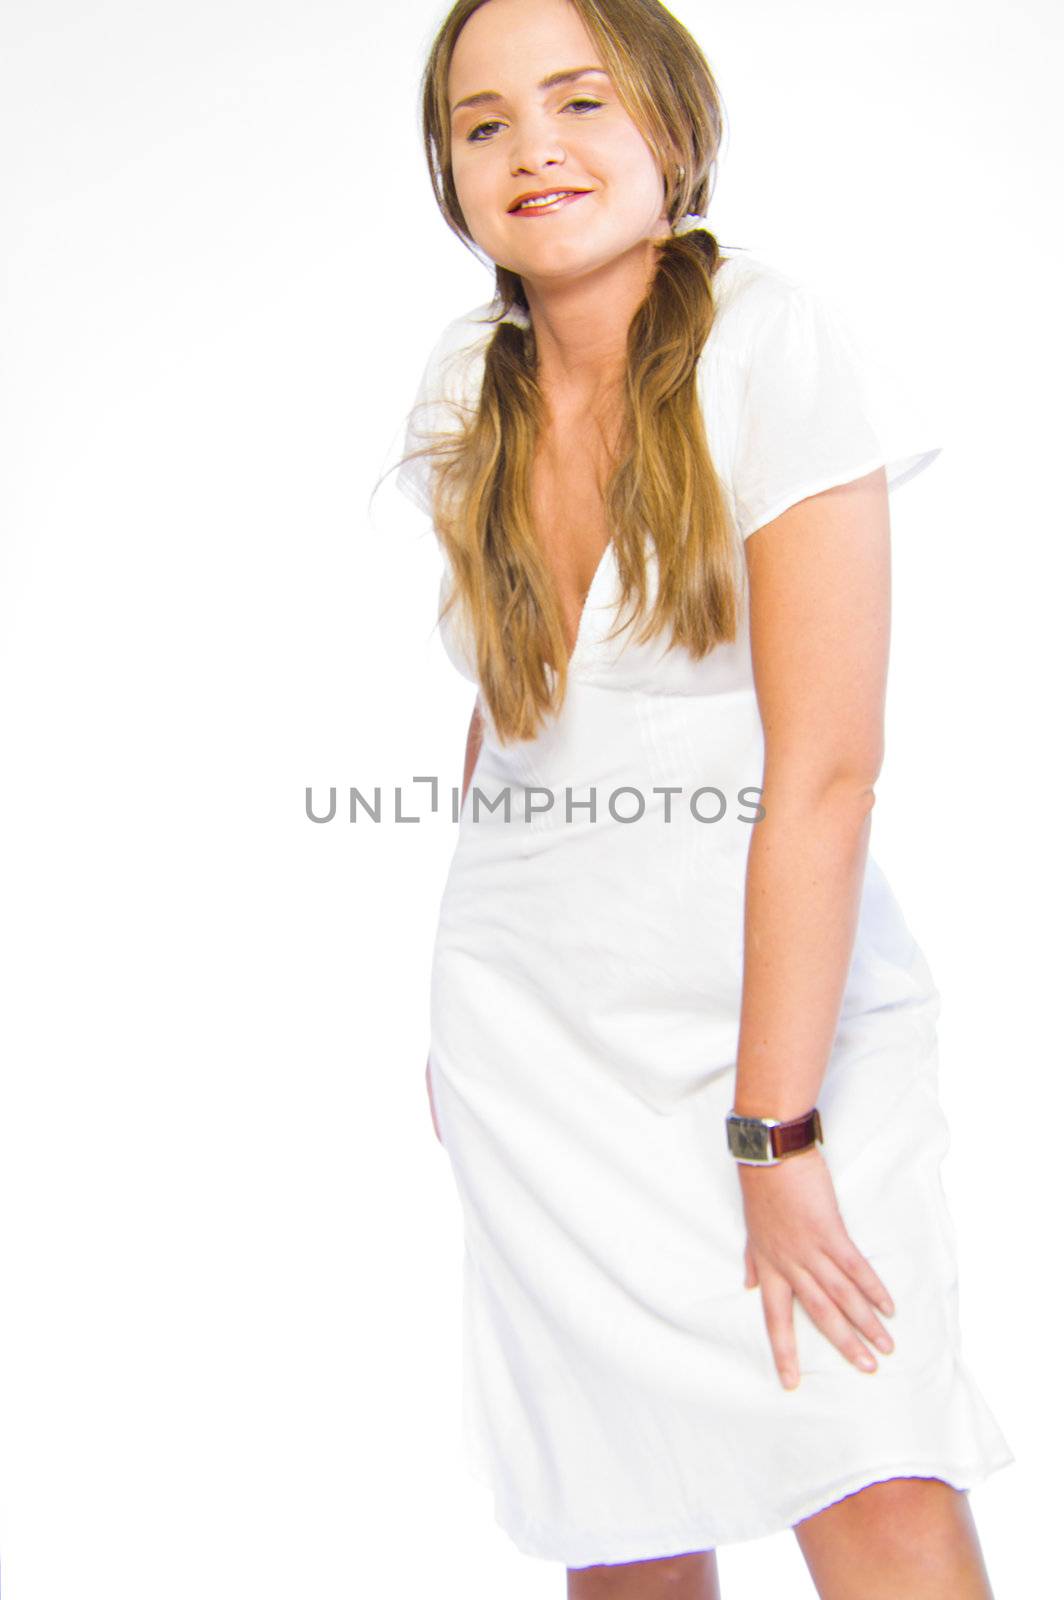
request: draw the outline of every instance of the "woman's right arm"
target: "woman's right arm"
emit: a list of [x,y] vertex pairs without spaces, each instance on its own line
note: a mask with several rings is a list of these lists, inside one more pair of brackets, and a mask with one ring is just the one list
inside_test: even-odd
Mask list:
[[[483,736],[483,721],[479,713],[479,696],[474,705],[467,735],[461,802],[462,806],[478,760]],[[432,1092],[430,1066],[427,1061],[425,1077],[433,1126],[437,1139],[442,1143]]]

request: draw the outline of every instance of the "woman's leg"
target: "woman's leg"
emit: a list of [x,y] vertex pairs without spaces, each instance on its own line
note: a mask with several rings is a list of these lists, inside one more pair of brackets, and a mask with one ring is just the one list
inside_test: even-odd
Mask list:
[[821,1600],[960,1600],[994,1600],[967,1495],[937,1478],[898,1477],[869,1485],[794,1525],[795,1535]]
[[715,1551],[710,1550],[620,1564],[599,1565],[567,1570],[567,1600],[721,1600]]

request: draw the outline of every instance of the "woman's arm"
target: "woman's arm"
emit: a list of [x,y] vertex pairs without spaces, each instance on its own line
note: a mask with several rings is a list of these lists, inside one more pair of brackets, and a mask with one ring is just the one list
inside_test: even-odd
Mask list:
[[[746,540],[754,678],[764,733],[763,818],[754,826],[747,866],[744,975],[735,1100],[738,1113],[790,1119],[814,1107],[835,1037],[853,951],[868,849],[875,783],[881,767],[890,624],[890,529],[885,472],[881,470],[800,501]],[[747,1284],[761,1284],[766,1321],[780,1377],[788,1388],[797,1380],[792,1298],[796,1295],[823,1333],[856,1364],[874,1370],[875,1362],[859,1334],[889,1351],[890,1339],[872,1308],[892,1310],[885,1287],[845,1232],[823,1155],[814,1147],[767,1168],[738,1165],[747,1223]]]

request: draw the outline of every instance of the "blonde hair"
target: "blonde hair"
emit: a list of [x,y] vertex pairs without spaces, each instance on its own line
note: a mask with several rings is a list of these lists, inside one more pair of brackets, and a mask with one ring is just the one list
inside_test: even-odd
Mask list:
[[[665,629],[697,659],[737,635],[738,595],[732,529],[707,440],[698,386],[698,362],[715,317],[712,279],[720,260],[718,241],[708,229],[694,228],[663,241],[653,282],[629,325],[622,428],[602,494],[622,589],[619,608],[642,618],[647,602],[646,533],[654,540],[658,571],[657,598],[638,638],[642,644]],[[531,471],[543,415],[535,337],[520,275],[496,266],[496,298],[502,303],[485,354],[480,399],[459,429],[402,458],[431,454],[433,521],[453,573],[453,587],[440,615],[459,605],[474,646],[481,694],[502,742],[531,738],[564,701],[569,659],[560,601],[532,522]],[[670,225],[688,213],[706,214],[721,136],[722,108],[711,71],[694,39],[658,0],[570,0],[599,49],[624,107],[660,160]],[[452,231],[471,243],[452,178],[448,78],[455,42],[466,21],[487,0],[458,0],[435,35],[421,85],[424,146],[438,206]]]

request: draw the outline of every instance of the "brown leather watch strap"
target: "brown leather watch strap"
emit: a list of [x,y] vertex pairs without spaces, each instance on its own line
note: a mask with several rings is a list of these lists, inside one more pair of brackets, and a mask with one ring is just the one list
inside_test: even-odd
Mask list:
[[806,1149],[818,1141],[822,1142],[822,1132],[818,1109],[814,1107],[810,1112],[772,1127],[769,1131],[773,1154],[778,1158]]

